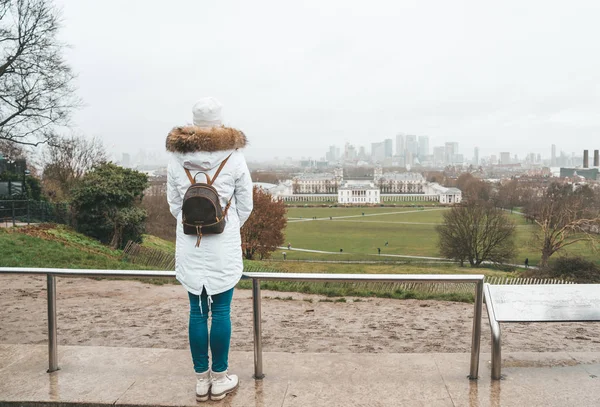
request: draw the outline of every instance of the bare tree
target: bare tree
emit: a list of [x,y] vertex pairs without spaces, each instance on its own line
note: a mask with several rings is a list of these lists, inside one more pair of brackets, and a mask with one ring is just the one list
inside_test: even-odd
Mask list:
[[7,161],[12,161],[25,158],[26,155],[23,146],[10,142],[7,140],[0,139],[0,153]]
[[515,254],[515,226],[505,215],[502,210],[495,208],[487,202],[472,200],[461,206],[455,207],[444,213],[444,223],[438,227],[440,252],[444,257],[460,261],[462,266],[465,260],[473,267],[480,265],[484,261],[503,263],[513,258]]
[[147,211],[148,217],[146,221],[146,233],[156,236],[169,241],[175,242],[176,238],[177,221],[170,212],[166,194],[166,184],[155,184],[145,191],[142,202],[142,207]]
[[70,197],[71,192],[76,183],[83,177],[85,173],[97,165],[107,161],[106,153],[101,141],[97,138],[86,138],[82,136],[71,135],[70,137],[60,137],[55,140],[55,144],[49,145],[44,155],[44,169],[43,176],[44,188],[49,195],[56,200],[64,200]]
[[456,187],[462,191],[463,198],[466,200],[477,200],[488,201],[490,198],[490,185],[487,183],[469,173],[463,173],[456,179]]
[[49,0],[0,0],[0,140],[7,140],[13,143],[36,146],[43,143],[51,143],[54,138],[54,127],[68,124],[71,110],[80,104],[79,100],[74,96],[73,73],[62,57],[62,52],[65,46],[56,38],[60,27],[59,13]]
[[541,250],[541,256],[540,267],[547,267],[549,258],[558,251],[566,247],[581,241],[588,242],[594,249],[598,239],[598,233],[600,226],[600,213],[597,194],[587,186],[584,186],[574,189],[573,185],[553,183],[548,187],[543,196],[532,199],[525,209],[527,216],[539,226],[533,237],[534,242]]

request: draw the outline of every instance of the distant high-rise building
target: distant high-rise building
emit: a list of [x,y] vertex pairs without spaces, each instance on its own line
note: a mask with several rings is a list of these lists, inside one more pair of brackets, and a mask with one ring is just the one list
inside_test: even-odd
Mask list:
[[475,146],[474,151],[473,165],[478,166],[479,164],[479,148]]
[[557,158],[556,156],[556,166],[558,166],[565,167],[569,165],[568,163],[569,159],[567,155],[564,151],[562,151],[561,149],[560,154]]
[[366,160],[367,158],[366,150],[364,146],[360,146],[358,156],[359,160]]
[[417,136],[415,135],[406,135],[405,138],[405,150],[406,152],[410,152],[413,156],[417,156],[418,154],[418,147]]
[[445,163],[445,147],[443,146],[437,146],[433,148],[433,157],[434,165],[439,166],[443,166]]
[[357,157],[357,153],[355,147],[349,143],[346,143],[345,147],[344,158],[347,161],[352,161],[356,159]]
[[425,159],[425,157],[429,155],[429,137],[427,136],[419,136],[418,141],[419,145],[419,149],[418,154],[421,159]]
[[339,147],[332,145],[329,147],[329,151],[326,154],[326,160],[329,161],[335,161],[339,160],[340,156],[340,151]]
[[399,156],[404,157],[405,147],[404,135],[399,133],[396,137],[396,155]]
[[382,162],[386,156],[385,146],[385,142],[380,142],[376,143],[372,143],[371,146],[371,157],[372,161],[377,162]]
[[552,143],[551,148],[551,166],[554,167],[557,165],[556,149],[556,145]]
[[456,142],[446,142],[445,145],[445,162],[446,164],[450,164],[454,163],[455,159],[455,157],[454,156],[458,154],[458,143]]
[[498,163],[497,158],[497,156],[495,155],[491,155],[490,158],[490,164],[492,165],[496,165]]
[[510,164],[511,160],[510,159],[510,153],[508,152],[501,152],[500,155],[500,163],[501,165],[505,165]]
[[393,156],[393,140],[391,139],[385,139],[384,141],[385,157],[388,158]]

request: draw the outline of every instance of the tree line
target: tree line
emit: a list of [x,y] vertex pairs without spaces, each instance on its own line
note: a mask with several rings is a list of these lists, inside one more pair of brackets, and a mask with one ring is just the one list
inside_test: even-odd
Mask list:
[[[74,225],[77,230],[115,248],[123,248],[129,239],[139,241],[145,230],[149,214],[163,220],[169,215],[165,210],[166,200],[164,196],[156,197],[162,202],[158,205],[150,198],[144,206],[144,197],[150,184],[145,174],[110,163],[100,140],[68,132],[72,112],[81,106],[74,84],[75,74],[64,58],[65,44],[60,41],[58,35],[61,25],[61,14],[51,0],[0,0],[0,153],[6,162],[29,161],[27,178],[24,169],[13,166],[0,174],[0,182],[4,179],[17,182],[23,180],[19,198],[42,199],[54,202],[68,202],[74,214]],[[258,255],[264,257],[274,246],[268,242],[283,242],[282,231],[285,223],[283,203],[267,202],[262,191],[255,191],[255,199],[259,203],[242,234],[246,237],[245,252],[248,257]],[[279,218],[279,233],[273,231],[274,221],[262,212],[262,207]],[[168,223],[174,234],[175,226],[174,219],[169,219]],[[34,147],[44,147],[43,152],[27,150]],[[262,239],[263,243],[257,245],[256,240]]]
[[540,253],[540,267],[547,268],[551,256],[567,247],[579,242],[587,243],[595,251],[600,230],[600,191],[585,183],[575,183],[563,180],[536,182],[512,179],[496,187],[465,172],[457,178],[457,185],[463,192],[463,203],[444,213],[444,223],[437,228],[440,252],[443,256],[463,263],[467,262],[472,266],[478,266],[484,262],[497,263],[506,263],[515,259],[517,249],[515,224],[508,218],[507,212],[519,206],[526,220],[537,226],[530,242]]

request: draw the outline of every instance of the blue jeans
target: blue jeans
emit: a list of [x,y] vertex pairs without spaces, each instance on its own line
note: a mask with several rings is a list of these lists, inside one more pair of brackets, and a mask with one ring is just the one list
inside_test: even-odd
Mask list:
[[209,336],[208,325],[208,314],[209,310],[208,297],[205,290],[203,291],[201,297],[188,292],[190,303],[189,334],[189,340],[195,372],[200,373],[207,371],[209,366],[209,358],[208,354],[209,342],[212,356],[212,372],[222,372],[228,369],[228,357],[230,344],[231,332],[230,307],[234,290],[233,288],[225,292],[211,296],[212,302],[210,307],[212,315],[212,322]]

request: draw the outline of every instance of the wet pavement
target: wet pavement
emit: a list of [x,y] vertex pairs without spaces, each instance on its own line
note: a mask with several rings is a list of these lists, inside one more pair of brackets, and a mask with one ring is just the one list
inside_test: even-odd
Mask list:
[[255,407],[328,406],[421,406],[425,407],[448,406],[600,406],[600,353],[510,353],[503,355],[503,381],[490,380],[490,354],[481,353],[479,381],[467,380],[470,354],[384,354],[296,353],[264,352],[264,381],[253,380],[253,354],[249,352],[231,352],[230,371],[239,375],[241,382],[239,389],[220,402],[196,403],[194,391],[195,380],[188,351],[171,349],[76,346],[60,346],[58,358],[61,370],[50,374],[46,373],[48,361],[47,345],[18,345],[0,344],[0,406],[57,405],[71,404],[90,406],[102,405],[181,406],[207,405]]

